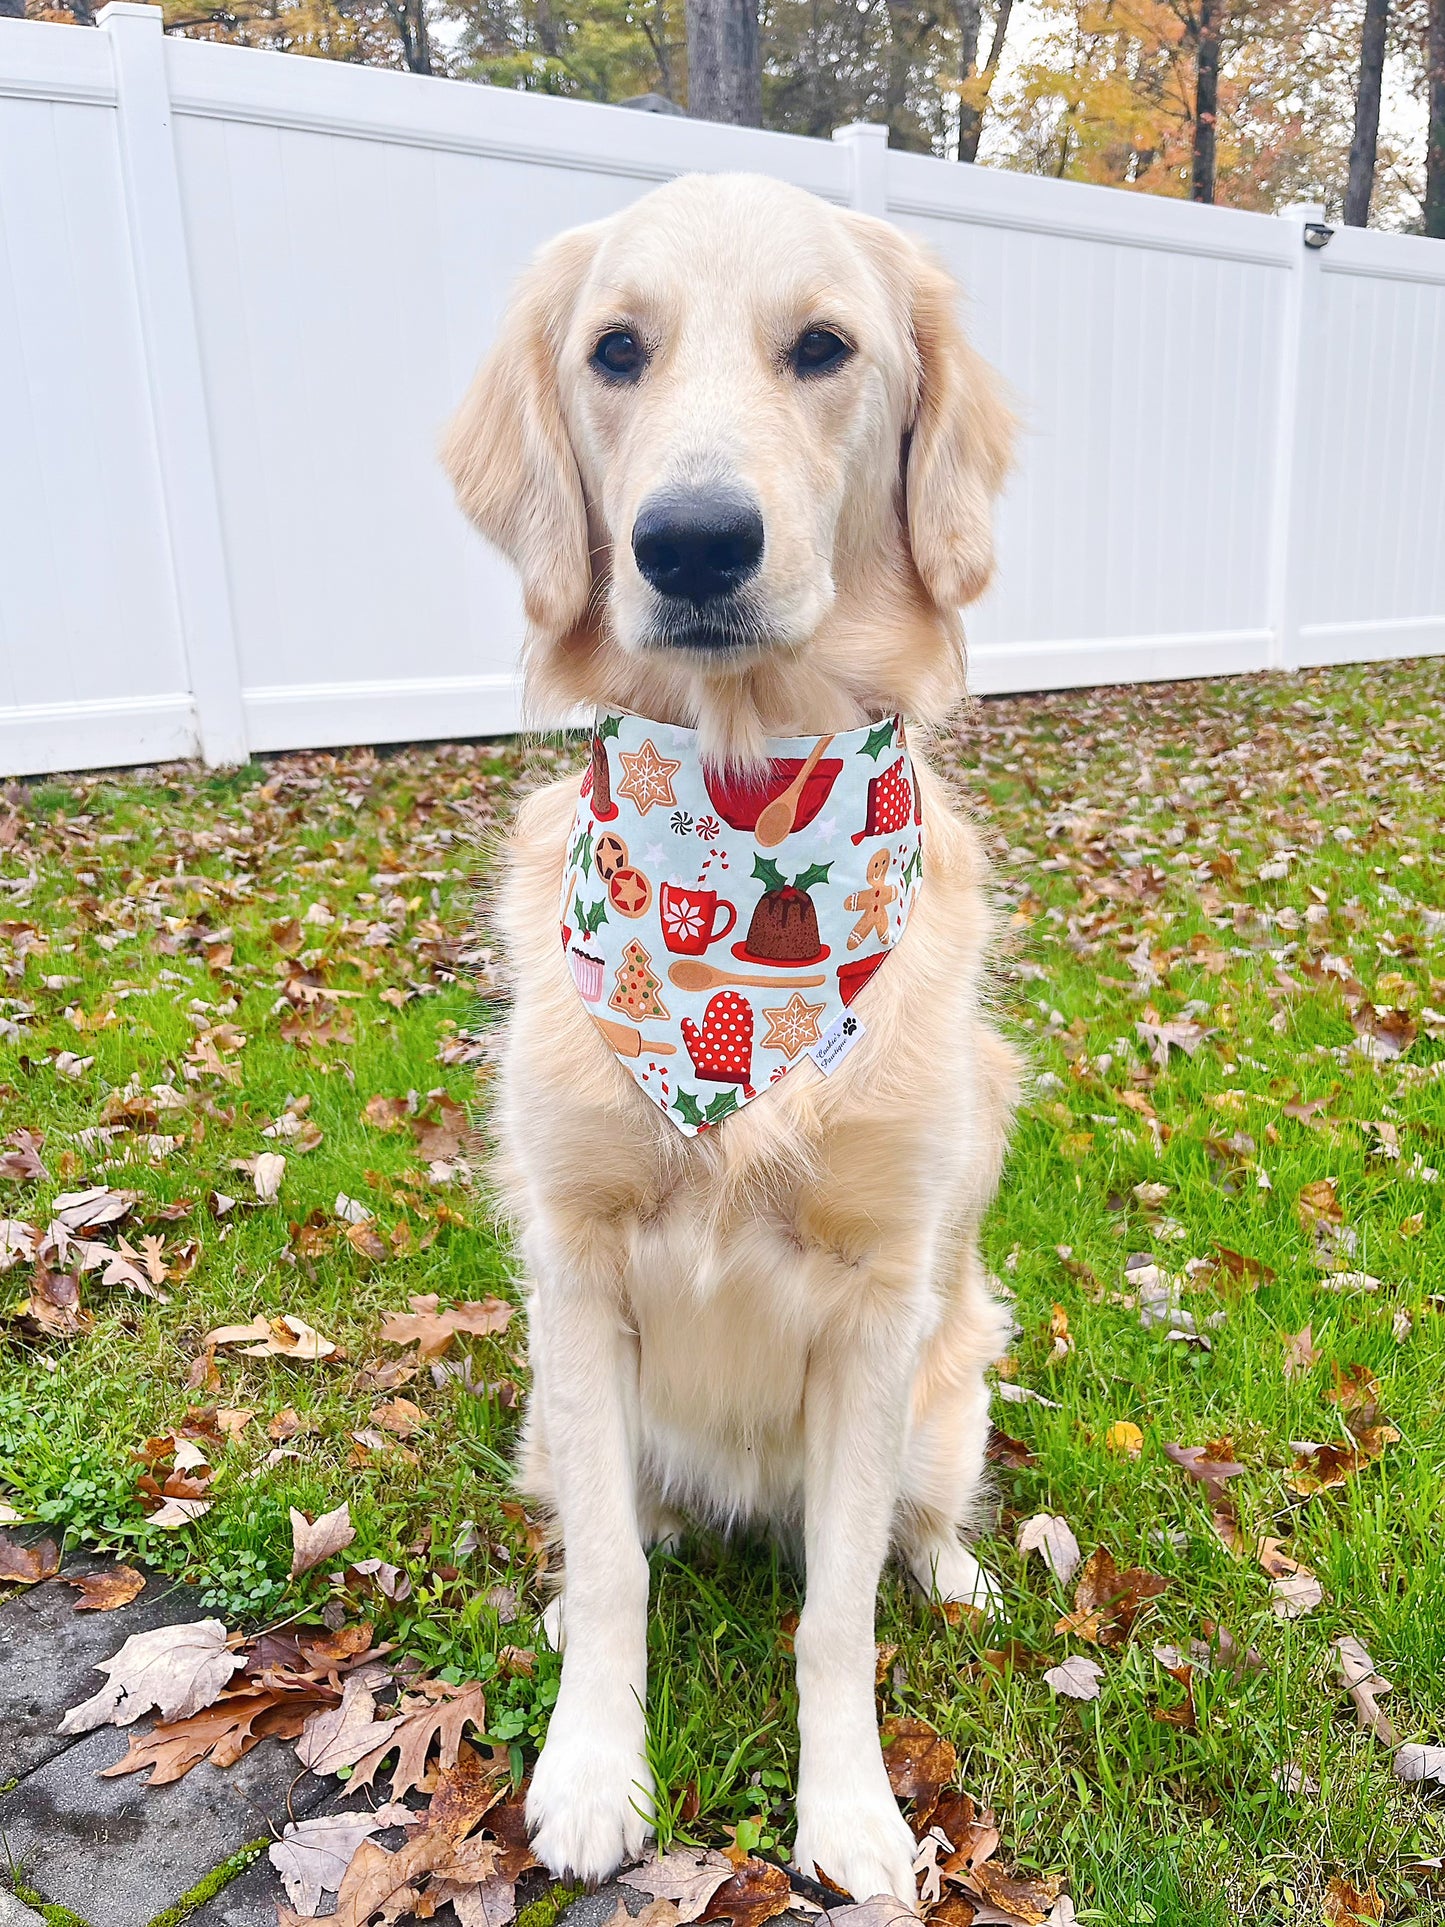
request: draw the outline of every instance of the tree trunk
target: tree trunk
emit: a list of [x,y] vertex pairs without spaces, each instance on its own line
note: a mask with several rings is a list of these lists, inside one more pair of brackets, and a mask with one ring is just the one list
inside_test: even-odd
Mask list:
[[743,126],[761,127],[761,69],[759,23],[755,0],[686,0],[686,26],[688,61],[688,110],[691,116]]
[[[981,0],[956,0],[955,17],[959,41],[957,77],[960,84],[965,84],[974,78],[977,71],[979,42],[981,29]],[[972,160],[977,148],[981,118],[979,110],[960,95],[957,158],[960,162]]]
[[1424,234],[1445,240],[1445,0],[1431,0],[1427,33],[1427,146],[1424,212]]
[[989,93],[998,68],[1014,0],[998,0],[993,34],[988,55],[983,68],[984,99],[973,115],[971,128],[966,143],[964,127],[961,120],[959,160],[972,163],[976,160]]
[[1389,0],[1366,0],[1353,134],[1344,207],[1344,224],[1361,228],[1367,225],[1374,178],[1389,9]]
[[1197,202],[1213,204],[1215,196],[1216,137],[1219,58],[1218,0],[1200,0],[1196,57],[1196,102],[1194,122],[1191,198]]

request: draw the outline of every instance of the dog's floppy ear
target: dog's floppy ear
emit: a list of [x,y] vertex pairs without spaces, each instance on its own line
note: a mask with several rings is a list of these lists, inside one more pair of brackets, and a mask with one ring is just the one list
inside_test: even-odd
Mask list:
[[855,231],[883,273],[886,287],[901,307],[900,321],[910,334],[913,352],[912,382],[906,409],[903,476],[907,535],[916,568],[932,600],[945,611],[966,604],[984,591],[993,569],[992,503],[1011,466],[1016,423],[1004,400],[999,376],[969,345],[958,317],[959,290],[928,250],[885,222],[854,214]]
[[957,315],[959,293],[953,281],[923,250],[910,244],[913,261],[911,323],[918,364],[918,399],[907,444],[905,483],[907,531],[915,565],[933,601],[943,609],[967,604],[983,592],[994,569],[992,504],[1011,467],[1016,423],[1003,399],[999,377],[968,343]]
[[558,385],[558,356],[577,293],[598,244],[594,230],[576,229],[553,240],[523,276],[504,315],[497,340],[481,366],[444,439],[441,456],[465,514],[519,569],[527,617],[537,631],[552,637],[564,635],[585,617],[592,583],[584,490],[562,409]]

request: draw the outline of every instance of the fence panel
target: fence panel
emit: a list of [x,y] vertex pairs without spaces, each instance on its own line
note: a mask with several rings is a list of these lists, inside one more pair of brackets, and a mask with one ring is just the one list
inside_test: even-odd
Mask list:
[[1297,233],[1274,219],[1157,201],[1147,204],[1104,190],[889,155],[888,212],[933,247],[966,289],[977,340],[1014,389],[1022,422],[1020,470],[1001,508],[998,584],[970,615],[971,682],[983,690],[1237,671],[1267,666],[1271,644],[1270,557],[1277,535],[1271,501],[1276,396],[1280,382],[1285,300],[1299,245]]
[[1021,465],[1002,506],[999,583],[970,617],[972,683],[982,691],[1210,673],[1445,648],[1445,246],[1344,230],[1318,251],[1303,246],[1307,209],[1281,220],[890,153],[878,128],[812,141],[162,36],[158,12],[122,1],[103,10],[101,31],[0,20],[0,772],[138,760],[198,749],[218,761],[255,749],[504,731],[517,726],[520,611],[512,575],[463,525],[434,457],[437,437],[496,326],[514,276],[545,239],[687,170],[752,169],[893,220],[931,244],[966,287],[977,341],[1011,383],[1024,424]]
[[112,50],[108,36],[76,28],[0,21],[0,771],[35,770],[184,754],[195,746],[191,693],[178,613],[122,177]]
[[1445,243],[1340,229],[1320,256],[1318,300],[1306,336],[1300,403],[1308,455],[1299,473],[1299,629],[1291,660],[1305,665],[1445,651]]

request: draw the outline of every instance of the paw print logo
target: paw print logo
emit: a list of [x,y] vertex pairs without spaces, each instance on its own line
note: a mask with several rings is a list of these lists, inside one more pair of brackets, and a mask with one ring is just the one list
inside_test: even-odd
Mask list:
[[690,834],[693,828],[693,817],[684,810],[676,810],[672,815],[670,822],[672,830],[679,835],[685,835]]
[[850,1037],[857,1031],[857,1020],[849,1016],[844,1021],[842,1027],[842,1032],[845,1037]]

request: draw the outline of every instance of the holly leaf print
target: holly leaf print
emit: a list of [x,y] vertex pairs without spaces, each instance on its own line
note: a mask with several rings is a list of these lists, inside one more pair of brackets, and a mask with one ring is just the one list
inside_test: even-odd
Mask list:
[[620,729],[620,720],[619,716],[608,714],[602,720],[598,729],[599,738],[604,741],[618,736]]
[[569,862],[576,867],[583,878],[589,875],[592,861],[592,837],[589,829],[583,827],[569,856]]
[[904,886],[908,886],[922,878],[921,847],[915,846],[909,858],[903,873]]
[[882,751],[893,746],[894,726],[892,720],[877,726],[871,730],[865,744],[860,747],[858,753],[867,755],[876,761]]
[[608,920],[605,900],[599,899],[597,903],[589,909],[579,908],[578,917],[581,934],[585,937],[593,936],[601,923]]
[[811,865],[797,876],[794,881],[794,888],[805,893],[814,887],[828,881],[832,866],[831,862]]
[[762,883],[767,891],[781,890],[786,887],[785,880],[776,863],[770,858],[762,856],[755,856],[752,877]]
[[683,1122],[695,1127],[700,1127],[707,1121],[695,1095],[687,1091],[679,1090],[674,1107]]
[[706,1108],[706,1121],[710,1124],[715,1124],[741,1108],[735,1092],[729,1089],[719,1091],[709,1102]]

